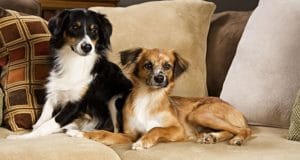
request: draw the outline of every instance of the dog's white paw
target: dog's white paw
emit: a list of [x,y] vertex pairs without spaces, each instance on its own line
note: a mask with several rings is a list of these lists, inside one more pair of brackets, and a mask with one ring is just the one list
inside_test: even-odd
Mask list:
[[140,150],[147,149],[153,146],[154,144],[150,142],[148,142],[144,140],[138,140],[138,141],[132,144],[132,149],[135,150]]
[[19,139],[20,135],[10,135],[5,138],[7,139],[14,140],[15,139]]
[[32,126],[33,130],[35,130],[42,124],[35,123],[37,124],[35,124]]
[[71,137],[83,138],[84,137],[83,132],[82,132],[78,130],[67,130],[65,134],[66,134]]
[[145,149],[145,148],[140,140],[138,140],[138,141],[132,144],[132,149],[135,150],[141,150]]
[[24,134],[22,135],[10,135],[5,138],[8,139],[13,140],[20,139],[27,139],[31,138],[29,134]]

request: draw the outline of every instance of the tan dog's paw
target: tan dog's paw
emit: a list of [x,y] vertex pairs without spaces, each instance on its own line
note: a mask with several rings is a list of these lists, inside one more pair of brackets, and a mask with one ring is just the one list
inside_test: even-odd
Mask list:
[[141,138],[136,142],[132,144],[132,149],[135,150],[140,150],[147,149],[153,146],[154,145],[153,141],[149,138],[142,138],[144,137]]
[[229,142],[230,145],[240,146],[244,143],[244,139],[240,137],[237,136],[237,137],[232,138]]
[[217,140],[215,136],[211,134],[207,133],[204,133],[202,137],[197,140],[198,143],[207,144],[212,144],[216,143]]

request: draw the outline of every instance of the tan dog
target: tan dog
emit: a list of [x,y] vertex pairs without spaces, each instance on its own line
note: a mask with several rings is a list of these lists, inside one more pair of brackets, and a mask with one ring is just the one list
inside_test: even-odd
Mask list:
[[[170,50],[148,49],[136,48],[138,49],[129,50],[121,52],[121,63],[130,71],[129,76],[133,83],[133,88],[126,101],[123,112],[124,133],[113,133],[106,131],[99,131],[85,132],[80,135],[103,143],[109,145],[114,144],[136,142],[132,145],[132,149],[143,149],[148,148],[161,141],[179,141],[188,140],[202,143],[209,144],[230,139],[229,144],[234,145],[241,145],[247,137],[251,135],[251,131],[248,127],[245,119],[242,114],[227,103],[218,98],[213,97],[197,98],[168,97],[174,85],[174,80],[182,74],[188,68],[188,63],[175,52]],[[198,129],[201,128],[209,128],[215,130],[207,133]]]

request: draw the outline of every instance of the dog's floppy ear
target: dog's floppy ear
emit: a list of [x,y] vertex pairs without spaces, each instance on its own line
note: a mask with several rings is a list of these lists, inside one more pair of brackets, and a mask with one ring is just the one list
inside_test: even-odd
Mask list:
[[188,65],[189,65],[187,61],[180,56],[179,55],[178,53],[174,51],[173,53],[174,53],[175,60],[174,64],[174,68],[172,69],[174,69],[173,74],[174,79],[178,78],[180,75],[188,69]]
[[98,26],[100,31],[98,32],[99,36],[99,40],[97,40],[101,43],[97,43],[97,44],[99,48],[97,49],[101,50],[110,49],[110,38],[112,34],[112,25],[108,19],[107,19],[105,15],[98,13],[94,12],[95,15],[98,22]]
[[131,49],[125,50],[120,52],[121,64],[124,65],[129,64],[135,62],[137,58],[143,50],[143,48],[133,48],[135,49]]
[[48,27],[48,28],[52,35],[56,36],[60,34],[62,30],[63,26],[64,23],[69,15],[69,10],[63,10],[63,11],[59,13],[59,14],[54,17],[53,17],[49,20]]

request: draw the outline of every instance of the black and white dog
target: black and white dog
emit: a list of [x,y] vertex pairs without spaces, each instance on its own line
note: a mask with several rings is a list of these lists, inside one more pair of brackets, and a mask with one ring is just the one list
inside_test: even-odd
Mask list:
[[[122,124],[121,111],[122,103],[132,86],[131,82],[124,76],[120,68],[107,60],[107,54],[110,49],[110,37],[112,33],[112,26],[109,21],[104,15],[83,9],[74,9],[70,10],[65,10],[50,20],[48,26],[52,36],[50,40],[50,44],[51,52],[54,56],[54,63],[46,85],[47,94],[46,99],[41,116],[33,127],[33,131],[27,134],[19,135],[12,135],[7,138],[12,139],[21,139],[37,137],[59,132],[65,130],[86,130],[101,129],[118,132],[119,128],[118,124]],[[118,97],[123,95],[123,101],[117,101]],[[119,103],[120,109],[114,105]]]

